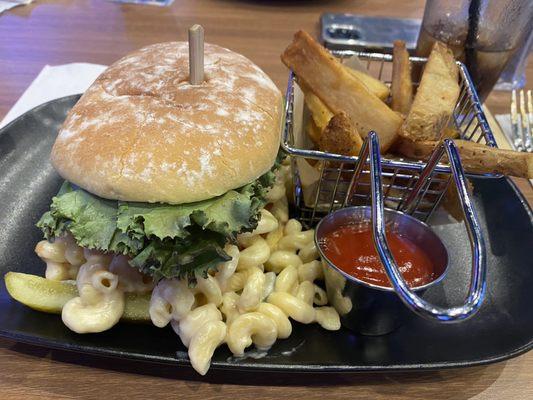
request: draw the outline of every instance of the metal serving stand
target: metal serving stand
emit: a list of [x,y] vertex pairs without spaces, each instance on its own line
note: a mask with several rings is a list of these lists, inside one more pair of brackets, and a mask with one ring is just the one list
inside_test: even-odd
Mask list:
[[[343,206],[349,206],[357,196],[356,187],[356,182],[361,179],[361,175],[367,165],[370,172],[370,216],[375,247],[395,292],[405,305],[412,311],[425,318],[445,322],[455,322],[469,318],[478,310],[484,299],[486,284],[486,249],[484,240],[474,207],[468,193],[466,179],[457,149],[452,140],[447,139],[434,150],[427,163],[421,172],[419,178],[402,205],[400,211],[408,214],[416,208],[420,197],[426,184],[431,178],[438,163],[446,152],[450,167],[451,179],[457,192],[463,215],[472,253],[471,277],[468,293],[462,305],[448,308],[435,305],[424,299],[407,285],[395,261],[386,237],[386,219],[384,209],[384,197],[381,168],[381,158],[378,139],[375,132],[370,132],[364,143],[359,155],[359,159],[343,202]],[[414,223],[403,220],[407,223]]]
[[[297,216],[306,227],[313,227],[323,216],[342,207],[350,185],[359,157],[341,155],[315,150],[296,147],[294,133],[294,105],[295,75],[291,72],[289,76],[285,107],[285,122],[281,146],[290,155],[293,173],[294,195],[293,199]],[[426,221],[437,207],[446,192],[450,182],[452,169],[450,165],[436,162],[431,171],[421,179],[421,174],[428,163],[400,158],[384,158],[380,160],[383,189],[383,203],[388,209],[401,210],[409,199],[409,213],[419,220]],[[461,139],[496,147],[496,143],[487,122],[477,95],[465,66],[458,61],[460,92],[450,123],[458,130]],[[356,54],[365,65],[369,73],[384,82],[390,85],[392,74],[392,55],[346,51],[337,51],[333,53],[343,59]],[[313,202],[304,201],[304,190],[297,161],[300,158],[312,163],[320,175],[312,194]],[[370,205],[370,169],[365,167],[351,189],[356,194],[352,204]],[[427,58],[410,57],[414,69],[426,63]],[[417,187],[417,199],[411,199],[415,187]],[[495,177],[492,173],[478,176]]]

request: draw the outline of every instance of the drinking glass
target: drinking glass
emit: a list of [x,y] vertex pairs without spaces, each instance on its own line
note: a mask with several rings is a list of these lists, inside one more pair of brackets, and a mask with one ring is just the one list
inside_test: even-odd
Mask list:
[[438,40],[447,44],[453,52],[457,60],[462,61],[467,67],[479,95],[481,102],[485,100],[515,52],[528,37],[533,25],[533,0],[427,0],[420,33],[417,45],[417,54],[424,57],[429,55],[433,43]]

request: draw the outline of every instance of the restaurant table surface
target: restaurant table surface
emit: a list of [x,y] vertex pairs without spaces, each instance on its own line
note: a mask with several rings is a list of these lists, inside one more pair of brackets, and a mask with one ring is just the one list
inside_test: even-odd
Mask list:
[[[324,12],[347,12],[378,16],[422,18],[424,1],[366,0],[312,1],[176,0],[171,7],[126,5],[105,1],[36,1],[31,5],[16,8],[0,15],[0,120],[44,66],[76,62],[109,64],[129,51],[154,42],[185,40],[187,28],[196,22],[204,25],[206,40],[242,53],[263,68],[283,91],[286,84],[287,71],[280,61],[279,55],[299,28],[318,35],[320,14]],[[0,399],[66,398],[164,398],[213,399],[217,398],[318,399],[324,397],[354,399],[533,399],[533,352],[489,366],[431,372],[298,375],[212,371],[203,378],[190,369],[133,362],[51,350],[0,339]],[[508,113],[510,97],[509,92],[493,92],[486,103],[493,113]],[[526,180],[516,180],[531,204],[533,191]],[[533,65],[530,61],[527,71],[529,87],[533,84]]]

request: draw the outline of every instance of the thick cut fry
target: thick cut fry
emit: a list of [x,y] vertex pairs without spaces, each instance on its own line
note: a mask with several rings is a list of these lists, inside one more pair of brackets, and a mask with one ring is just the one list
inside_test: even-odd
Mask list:
[[390,91],[389,87],[384,83],[370,75],[362,71],[358,70],[345,66],[344,66],[346,70],[356,78],[360,80],[367,88],[370,92],[377,96],[380,100],[385,101],[389,98]]
[[361,148],[363,142],[357,130],[345,113],[339,113],[332,117],[329,123],[321,136],[319,143],[319,148],[320,150],[332,153],[349,156],[357,156]]
[[304,84],[300,84],[301,89],[304,94],[304,100],[306,105],[311,113],[312,118],[317,128],[322,132],[325,128],[334,114],[330,111],[324,103]]
[[409,55],[406,49],[405,42],[400,40],[394,41],[393,54],[393,64],[391,90],[391,107],[394,111],[398,111],[404,115],[408,114],[412,104],[413,98],[413,85],[411,75],[411,65],[409,59]]
[[426,160],[431,153],[435,147],[439,142],[435,141],[420,141],[416,142],[407,138],[401,137],[396,143],[394,147],[394,152],[411,159],[416,160]]
[[[533,179],[533,153],[519,152],[508,150],[489,147],[481,144],[463,140],[454,140],[459,152],[463,166],[466,172],[473,173],[493,173],[525,178]],[[427,159],[435,147],[440,142],[434,141],[428,141],[414,142],[407,139],[402,139],[397,142],[396,150],[407,157],[415,159]]]
[[[460,204],[460,200],[455,185],[450,184],[447,189],[442,200],[442,206],[455,220],[460,221],[464,221],[464,214],[462,208]],[[473,185],[471,181],[467,179],[466,183],[467,189],[470,194],[474,193],[473,192]]]
[[361,134],[366,137],[369,131],[374,130],[379,135],[381,150],[385,152],[393,144],[397,137],[397,132],[402,122],[402,118],[368,90],[364,84],[350,73],[329,53],[305,32],[300,31],[295,34],[294,39],[281,56],[282,61],[295,72],[299,79],[305,83],[324,103],[333,113],[337,114],[344,111]]
[[442,136],[442,131],[446,126],[453,112],[460,90],[458,82],[458,69],[450,49],[440,42],[436,42],[423,72],[422,78],[411,108],[400,130],[400,135],[415,141],[439,140]]
[[532,179],[533,177],[533,153],[528,153],[502,149],[493,148],[469,141],[459,140],[454,140],[458,148],[462,162],[468,172],[479,173],[497,173],[507,175]]
[[460,138],[460,136],[459,131],[455,128],[451,126],[448,126],[443,129],[443,133],[442,134],[441,139],[445,139],[449,138],[452,139],[456,139]]
[[318,128],[313,118],[310,118],[307,122],[306,128],[306,132],[307,134],[315,144],[318,144],[322,133],[322,130]]

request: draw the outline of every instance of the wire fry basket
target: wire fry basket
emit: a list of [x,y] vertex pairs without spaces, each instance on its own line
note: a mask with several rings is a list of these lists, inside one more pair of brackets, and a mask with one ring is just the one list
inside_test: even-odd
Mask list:
[[[291,70],[286,93],[285,114],[285,122],[281,144],[283,149],[290,155],[294,187],[293,196],[297,217],[307,227],[313,227],[324,215],[343,207],[343,201],[350,189],[355,193],[352,204],[366,205],[370,203],[370,171],[367,163],[354,187],[349,188],[359,156],[344,156],[311,149],[296,143],[294,124],[298,110],[295,110],[295,96],[296,86],[295,77]],[[457,130],[461,139],[496,147],[496,143],[485,117],[478,97],[466,68],[461,62],[457,62],[459,73],[460,94],[449,124]],[[381,160],[383,188],[383,198],[385,207],[395,210],[401,209],[417,184],[426,162],[384,157]],[[410,206],[410,213],[419,220],[426,221],[437,207],[447,190],[451,177],[451,170],[449,165],[438,163],[428,177],[424,178],[423,186],[416,199]],[[392,55],[349,51],[337,51],[333,53],[343,60],[355,54],[365,65],[369,74],[390,85],[392,76]],[[424,65],[427,58],[409,57],[414,67]],[[305,171],[315,170],[316,175],[310,184],[306,184]],[[498,177],[494,173],[475,176]],[[302,124],[300,135],[305,135]],[[413,83],[418,87],[418,82]]]

